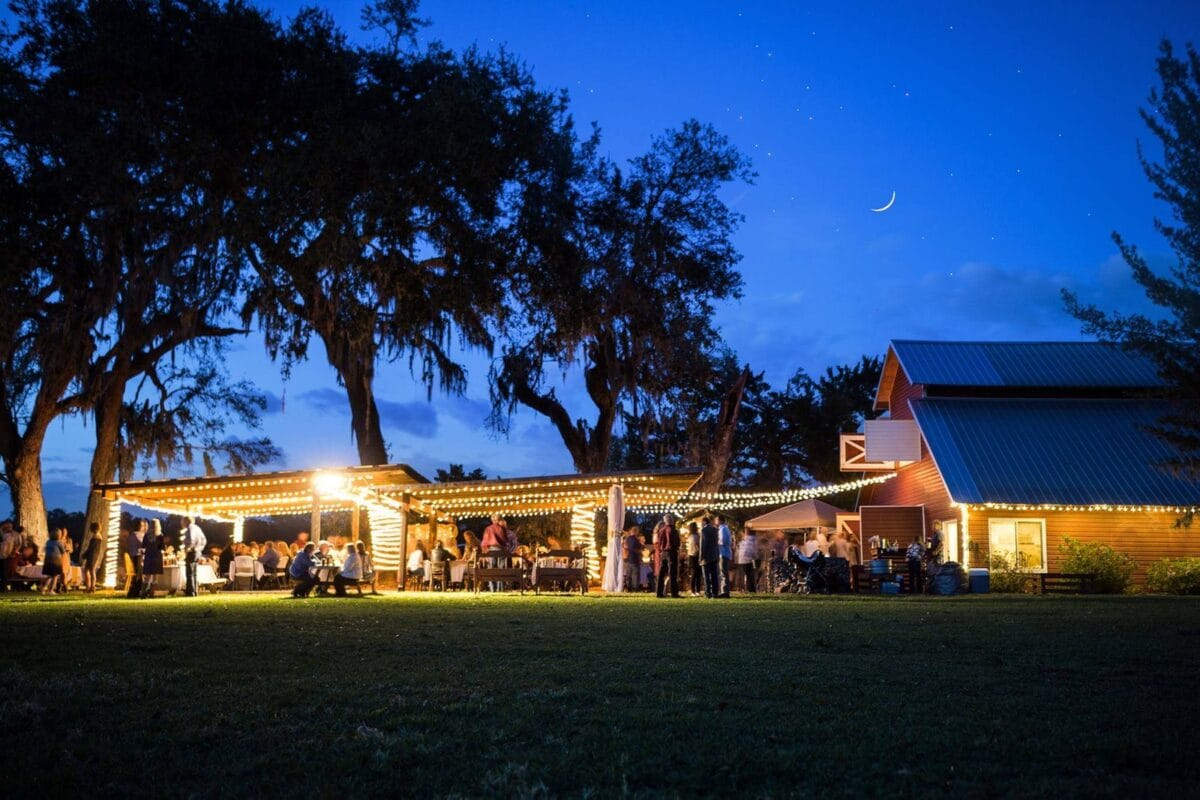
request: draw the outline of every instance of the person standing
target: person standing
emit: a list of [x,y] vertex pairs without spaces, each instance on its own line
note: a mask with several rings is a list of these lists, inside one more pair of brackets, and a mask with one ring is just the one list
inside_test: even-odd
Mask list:
[[696,522],[692,521],[688,525],[687,549],[690,578],[690,592],[692,597],[697,597],[701,594],[702,582],[702,571],[700,559],[700,537],[699,528]]
[[485,528],[481,544],[481,548],[484,553],[492,549],[508,550],[508,539],[507,532],[499,515],[491,515],[491,523]]
[[727,524],[724,516],[717,516],[718,526],[720,561],[720,568],[722,577],[721,596],[727,599],[730,595],[730,566],[733,560],[733,543],[732,532]]
[[197,561],[202,556],[207,543],[206,535],[191,517],[184,517],[182,521],[183,527],[183,547],[185,552],[186,578],[185,594],[190,597],[197,596]]
[[700,561],[703,569],[705,588],[705,596],[710,599],[721,597],[719,584],[720,564],[719,531],[713,524],[710,517],[705,516],[702,520],[703,524],[700,533]]
[[141,596],[141,567],[142,543],[147,530],[148,523],[144,520],[138,520],[133,529],[129,531],[126,542],[126,551],[129,556],[133,571],[129,581],[129,589],[127,593],[127,598],[136,598]]
[[938,565],[942,564],[943,554],[943,533],[940,522],[934,529],[928,550],[928,557],[931,564]]
[[62,582],[66,557],[65,549],[62,540],[63,529],[55,529],[50,535],[44,546],[43,554],[41,592],[45,594],[53,594]]
[[757,545],[757,538],[752,530],[747,529],[738,546],[737,557],[737,566],[743,575],[746,591],[756,593],[757,576],[756,571]]
[[97,571],[103,557],[105,548],[105,538],[101,530],[100,524],[96,522],[91,522],[82,549],[83,554],[81,561],[83,576],[84,592],[94,593],[96,588]]
[[923,592],[922,567],[922,561],[925,551],[919,540],[914,539],[906,551],[907,566],[909,581],[909,591],[913,594],[919,594]]
[[665,585],[668,578],[671,584],[671,597],[680,597],[678,576],[680,539],[678,531],[675,526],[673,515],[669,513],[664,516],[663,521],[657,530],[655,545],[657,561],[657,597],[665,597]]
[[625,562],[625,576],[627,588],[631,591],[637,591],[641,589],[641,576],[643,545],[640,534],[640,528],[634,525],[627,530],[623,543],[623,558]]
[[144,535],[142,543],[142,581],[139,595],[143,598],[152,597],[157,576],[162,575],[164,571],[164,560],[163,556],[164,538],[162,533],[160,520],[154,518],[151,522],[149,532]]

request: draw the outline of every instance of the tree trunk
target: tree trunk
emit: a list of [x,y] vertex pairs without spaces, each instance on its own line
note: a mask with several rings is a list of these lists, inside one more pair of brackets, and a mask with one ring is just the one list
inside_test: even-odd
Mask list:
[[382,434],[380,417],[373,393],[374,366],[376,353],[373,347],[365,348],[337,338],[336,333],[322,334],[329,362],[337,372],[346,390],[352,417],[352,434],[358,450],[359,460],[361,465],[381,465],[389,462],[386,444]]
[[[95,425],[96,446],[91,461],[90,477],[92,485],[111,482],[115,479],[120,432],[120,421],[126,385],[126,379],[112,376],[106,384],[96,403],[93,413]],[[84,532],[84,543],[90,540],[88,533],[91,523],[98,523],[101,531],[105,531],[108,523],[108,504],[98,493],[89,491]]]
[[704,473],[693,489],[700,492],[717,492],[724,481],[733,450],[737,421],[746,386],[750,376],[750,369],[746,366],[729,390],[723,400],[707,461],[704,467]]
[[48,539],[48,523],[42,488],[42,471],[40,458],[41,444],[40,436],[35,447],[25,440],[21,449],[9,463],[9,476],[12,501],[17,522],[24,527],[26,536],[32,536],[40,547]]

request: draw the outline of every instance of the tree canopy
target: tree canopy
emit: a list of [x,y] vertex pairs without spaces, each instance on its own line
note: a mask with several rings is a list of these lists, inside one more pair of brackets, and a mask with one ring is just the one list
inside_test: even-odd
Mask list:
[[[722,188],[754,178],[747,159],[710,126],[690,121],[653,139],[649,150],[624,167],[597,155],[595,137],[578,148],[583,166],[574,176],[572,190],[563,196],[570,205],[558,210],[562,237],[549,248],[539,245],[543,258],[532,265],[533,273],[514,293],[519,303],[512,334],[494,365],[492,378],[493,424],[501,431],[518,404],[552,421],[579,471],[601,471],[608,461],[615,425],[626,408],[635,417],[664,398],[684,377],[709,368],[720,337],[713,319],[715,302],[740,296],[741,278],[735,267],[740,258],[731,240],[741,217],[720,198]],[[594,419],[571,415],[551,376],[575,367],[582,369],[585,392],[595,409]]]

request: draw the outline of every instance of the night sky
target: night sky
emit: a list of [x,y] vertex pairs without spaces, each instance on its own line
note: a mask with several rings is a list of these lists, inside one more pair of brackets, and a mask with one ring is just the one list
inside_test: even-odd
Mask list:
[[[889,338],[1076,339],[1079,326],[1063,313],[1059,291],[1065,286],[1106,307],[1146,308],[1109,236],[1117,229],[1161,266],[1171,263],[1152,218],[1163,214],[1136,159],[1139,137],[1158,156],[1137,113],[1154,81],[1158,40],[1200,41],[1200,15],[1195,2],[1053,4],[875,3],[807,10],[800,3],[508,2],[424,2],[420,14],[432,21],[421,39],[493,50],[503,45],[526,61],[543,87],[569,89],[578,126],[599,122],[608,154],[623,159],[645,150],[650,136],[691,117],[713,124],[754,160],[758,182],[732,191],[728,199],[747,218],[737,238],[745,283],[743,300],[720,308],[718,324],[741,358],[779,384],[801,367],[811,372],[884,349]],[[485,430],[487,356],[473,354],[467,398],[426,397],[403,364],[381,366],[377,388],[392,456],[428,474],[452,461],[507,476],[571,471],[570,459],[550,425],[527,413],[519,414],[510,439],[499,441]],[[354,464],[347,404],[318,343],[286,385],[253,336],[238,346],[230,365],[234,375],[251,378],[273,398],[264,429],[286,452],[285,468]],[[72,419],[58,426],[48,442],[44,464],[48,506],[83,508],[93,431]],[[359,3],[330,4],[341,25],[359,37]],[[569,384],[575,414],[594,413]],[[896,192],[895,204],[883,213],[871,212]],[[273,4],[285,17],[300,4]]]

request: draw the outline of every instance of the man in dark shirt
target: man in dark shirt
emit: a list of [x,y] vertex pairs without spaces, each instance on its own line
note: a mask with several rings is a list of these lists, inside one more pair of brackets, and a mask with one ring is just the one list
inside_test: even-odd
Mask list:
[[700,559],[704,574],[705,582],[705,597],[710,598],[721,597],[720,578],[720,561],[719,530],[713,525],[711,517],[706,516],[702,519],[703,524],[700,536]]
[[[430,579],[430,589],[436,580],[444,588],[448,587],[450,580],[450,562],[454,560],[454,555],[444,547],[442,541],[435,541],[435,545],[428,558],[431,564]],[[432,566],[440,563],[443,566]]]
[[624,537],[625,581],[631,591],[639,591],[641,587],[641,573],[643,544],[638,526],[632,526]]
[[657,533],[655,545],[658,564],[657,597],[665,597],[665,582],[669,578],[671,585],[671,597],[680,597],[678,581],[679,565],[680,536],[674,522],[674,516],[669,513],[664,516],[663,522]]
[[315,547],[310,541],[293,559],[289,569],[289,576],[297,582],[292,593],[292,597],[307,597],[315,586],[319,583],[319,578],[312,574],[314,565],[313,555]]

